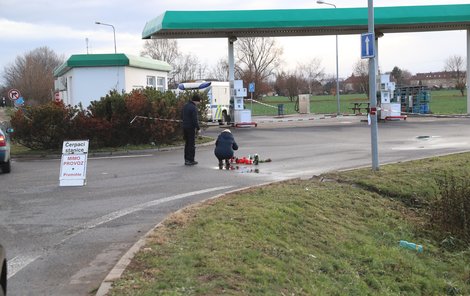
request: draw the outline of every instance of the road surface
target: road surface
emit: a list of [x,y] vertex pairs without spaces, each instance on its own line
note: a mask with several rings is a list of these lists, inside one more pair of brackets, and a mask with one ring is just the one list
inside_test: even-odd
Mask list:
[[[307,178],[327,171],[371,165],[370,127],[358,117],[352,116],[318,120],[260,124],[255,128],[231,129],[240,147],[237,156],[259,154],[261,159],[271,158],[272,162],[259,164],[259,173],[249,173],[244,170],[233,171],[219,170],[212,145],[198,148],[196,154],[199,165],[192,167],[183,166],[183,151],[179,149],[128,155],[99,157],[90,157],[88,161],[86,187],[59,187],[60,159],[29,160],[21,159],[13,161],[11,174],[0,174],[0,241],[6,248],[9,261],[9,295],[84,295],[95,292],[101,282],[123,254],[141,237],[171,213],[183,207],[231,190],[290,178],[303,177]],[[410,118],[405,121],[379,123],[379,160],[381,164],[470,150],[470,118],[449,118],[445,119],[429,118]],[[204,134],[215,137],[223,129],[213,125]]]

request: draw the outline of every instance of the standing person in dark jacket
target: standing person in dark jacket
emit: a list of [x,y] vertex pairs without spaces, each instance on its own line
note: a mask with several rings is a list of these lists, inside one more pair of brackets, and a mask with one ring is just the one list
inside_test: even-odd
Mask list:
[[218,137],[215,144],[216,146],[214,152],[219,161],[219,169],[223,168],[224,159],[226,167],[228,170],[230,166],[229,159],[234,156],[234,150],[238,150],[238,146],[235,141],[234,137],[229,129],[224,129]]
[[200,103],[201,99],[200,95],[198,93],[194,93],[191,100],[187,102],[183,108],[182,112],[183,130],[183,135],[185,142],[184,152],[185,164],[190,166],[195,165],[198,163],[195,159],[195,143],[196,133],[198,133],[200,129],[198,119],[198,114],[197,105]]

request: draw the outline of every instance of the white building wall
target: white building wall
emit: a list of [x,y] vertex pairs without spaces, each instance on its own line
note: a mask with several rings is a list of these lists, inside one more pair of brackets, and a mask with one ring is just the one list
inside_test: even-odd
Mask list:
[[126,86],[126,92],[130,92],[132,89],[139,88],[143,88],[147,87],[147,76],[154,76],[155,78],[160,77],[164,77],[165,81],[164,90],[168,90],[167,72],[147,69],[136,68],[130,67],[126,67],[126,82],[125,80]]
[[[120,67],[87,67],[73,68],[62,76],[56,80],[56,89],[60,91],[61,97],[66,105],[70,105],[74,106],[81,103],[84,108],[89,107],[92,101],[98,100],[107,95],[110,91],[115,89],[119,92],[129,92],[133,89],[138,88],[145,88],[147,85],[147,76],[162,77],[166,78],[164,88],[168,90],[168,72],[122,66]],[[66,81],[66,87],[62,86],[59,81]]]
[[67,101],[64,100],[64,103],[69,104],[73,106],[81,103],[84,108],[89,107],[91,101],[99,100],[114,89],[120,92],[124,89],[125,90],[124,82],[125,78],[124,71],[124,67],[85,67],[81,68],[73,68],[64,75],[67,77]]

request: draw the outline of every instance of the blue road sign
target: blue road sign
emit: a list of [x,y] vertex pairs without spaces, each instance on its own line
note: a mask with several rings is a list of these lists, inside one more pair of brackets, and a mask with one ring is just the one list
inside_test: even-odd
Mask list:
[[19,107],[24,105],[24,101],[23,97],[20,97],[14,101],[14,103],[15,107]]
[[364,33],[362,34],[361,35],[361,59],[371,58],[375,57],[375,38],[373,33]]
[[250,83],[249,84],[249,92],[251,93],[255,92],[255,84],[256,83],[252,82]]

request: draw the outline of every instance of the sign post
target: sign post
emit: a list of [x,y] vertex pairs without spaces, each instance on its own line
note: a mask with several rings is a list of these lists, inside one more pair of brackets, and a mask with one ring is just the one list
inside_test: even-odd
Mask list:
[[379,170],[378,150],[378,137],[377,112],[377,94],[376,89],[377,83],[376,78],[377,68],[375,50],[375,34],[374,9],[373,0],[368,0],[368,34],[361,34],[361,45],[364,45],[364,57],[369,59],[369,90],[370,112],[369,114],[371,123],[371,144],[372,166],[372,170],[377,171]]
[[249,91],[251,94],[251,108],[253,114],[253,94],[255,91],[255,84],[256,83],[252,82],[250,83],[249,84]]
[[60,173],[59,182],[60,180],[60,186],[82,186],[86,185],[86,174],[87,158],[89,142],[88,140],[84,140],[80,141],[64,141],[63,144]]

